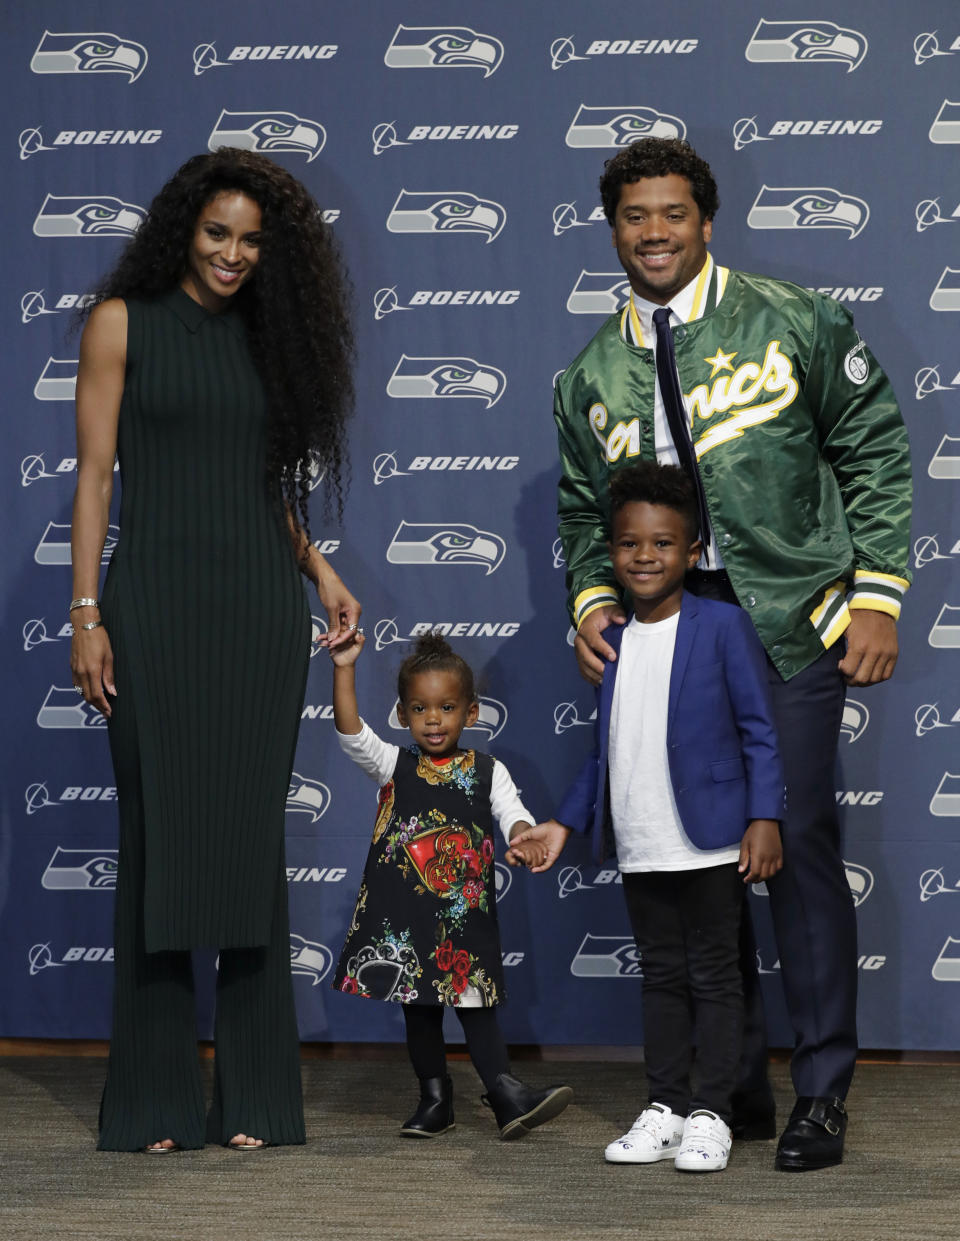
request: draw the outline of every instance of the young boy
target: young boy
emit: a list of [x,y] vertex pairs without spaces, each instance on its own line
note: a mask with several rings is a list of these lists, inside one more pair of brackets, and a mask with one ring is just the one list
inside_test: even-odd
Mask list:
[[[597,862],[605,855],[605,829],[611,823],[629,916],[643,964],[644,1031],[649,1103],[628,1133],[605,1148],[608,1162],[647,1163],[670,1157],[684,1172],[725,1169],[731,1145],[731,1102],[741,1050],[743,1001],[737,946],[746,883],[770,879],[783,865],[778,823],[784,813],[784,781],[768,693],[763,649],[744,611],[684,592],[684,576],[701,555],[694,490],[682,469],[648,462],[615,471],[610,482],[612,531],[608,549],[617,580],[632,599],[633,618],[626,626],[610,626],[603,636],[619,653],[606,667],[598,693],[596,748],[565,796],[555,818],[517,839],[537,838],[548,844],[546,870],[558,856],[571,830],[591,833]],[[690,1074],[695,1044],[699,1082],[691,1091]]]

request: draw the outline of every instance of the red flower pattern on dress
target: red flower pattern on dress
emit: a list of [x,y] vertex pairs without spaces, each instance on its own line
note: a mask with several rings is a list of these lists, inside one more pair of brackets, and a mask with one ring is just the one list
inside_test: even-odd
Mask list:
[[434,954],[437,964],[438,969],[442,972],[448,972],[453,968],[454,962],[454,951],[451,939],[447,939],[439,944]]
[[484,836],[481,846],[481,855],[484,865],[488,866],[493,861],[494,855],[494,845],[493,840],[488,836]]
[[470,954],[464,949],[460,949],[456,953],[452,961],[452,969],[454,973],[465,977],[469,974],[471,966],[471,961]]
[[461,995],[466,989],[468,984],[468,978],[466,974],[454,973],[451,977],[450,982],[454,992]]

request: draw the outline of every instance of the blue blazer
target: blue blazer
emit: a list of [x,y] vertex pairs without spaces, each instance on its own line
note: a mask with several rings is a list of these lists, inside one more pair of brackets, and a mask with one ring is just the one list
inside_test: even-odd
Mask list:
[[[712,849],[739,844],[750,820],[757,818],[784,819],[784,778],[773,717],[764,650],[746,613],[734,605],[697,597],[683,592],[670,678],[667,729],[667,752],[670,776],[679,816],[688,837],[697,848]],[[611,711],[619,660],[607,664],[597,694],[595,747],[563,799],[555,818],[580,833],[590,832],[596,862],[613,852],[608,800],[608,743]],[[624,626],[608,626],[603,637],[619,653]]]

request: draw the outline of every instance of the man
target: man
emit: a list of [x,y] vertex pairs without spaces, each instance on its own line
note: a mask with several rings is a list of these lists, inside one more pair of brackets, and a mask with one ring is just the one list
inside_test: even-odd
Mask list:
[[[679,463],[691,474],[699,495],[704,556],[687,585],[696,593],[741,604],[764,645],[786,773],[787,816],[783,826],[784,870],[768,885],[787,1005],[796,1036],[791,1075],[799,1098],[776,1151],[779,1170],[810,1170],[841,1162],[846,1122],[844,1102],[856,1062],[856,919],[841,857],[832,781],[846,685],[867,686],[889,679],[897,658],[896,618],[906,589],[911,481],[906,433],[890,384],[838,303],[786,282],[724,269],[706,252],[719,202],[711,169],[684,141],[644,138],[609,159],[600,184],[603,207],[632,290],[628,308],[610,318],[556,383],[555,410],[563,475],[559,486],[559,516],[579,667],[589,682],[600,683],[604,661],[617,657],[601,632],[626,618],[606,554],[609,472],[640,458]],[[759,1043],[741,1086],[739,1131],[744,1136],[773,1136],[773,1106]],[[762,1013],[754,1011],[747,1024],[762,1031]],[[746,989],[759,996],[754,967]]]

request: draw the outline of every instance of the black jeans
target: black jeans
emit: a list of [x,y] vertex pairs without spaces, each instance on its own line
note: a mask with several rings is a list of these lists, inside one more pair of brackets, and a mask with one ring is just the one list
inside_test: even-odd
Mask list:
[[[737,1079],[743,1032],[743,991],[739,960],[739,939],[745,896],[736,862],[688,871],[623,873],[623,887],[632,928],[642,959],[645,1058],[650,1102],[662,1103],[681,1117],[698,1108],[710,1109],[730,1124],[731,1098]],[[694,1044],[699,1081],[695,1091],[690,1088]]]

